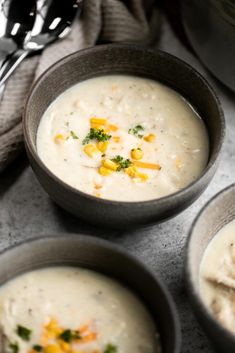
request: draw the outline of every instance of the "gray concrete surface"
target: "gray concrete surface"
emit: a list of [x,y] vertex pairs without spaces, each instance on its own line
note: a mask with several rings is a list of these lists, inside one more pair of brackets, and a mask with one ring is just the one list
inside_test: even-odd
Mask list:
[[136,255],[156,272],[166,283],[176,302],[180,314],[183,336],[182,353],[213,353],[208,341],[194,318],[184,292],[182,273],[184,262],[184,247],[190,225],[200,209],[215,193],[234,182],[235,178],[235,96],[208,74],[195,57],[183,47],[171,30],[168,24],[164,22],[162,36],[160,42],[160,48],[173,54],[188,62],[206,76],[216,90],[221,100],[227,123],[227,136],[219,168],[216,175],[206,191],[193,205],[180,215],[160,225],[149,226],[139,230],[124,232],[98,229],[76,219],[71,216],[52,203],[40,186],[27,162],[24,154],[0,177],[0,250],[4,249],[13,244],[35,236],[55,233],[74,232],[96,235],[110,240],[123,246]]

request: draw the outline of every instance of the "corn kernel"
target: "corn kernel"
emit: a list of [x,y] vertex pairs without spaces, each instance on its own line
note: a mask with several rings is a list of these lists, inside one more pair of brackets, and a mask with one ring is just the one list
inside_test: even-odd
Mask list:
[[99,173],[103,176],[110,176],[108,175],[112,174],[113,171],[103,166],[102,165],[99,169]]
[[139,148],[135,149],[132,149],[131,152],[131,156],[133,159],[138,160],[142,159],[144,155],[143,151]]
[[117,126],[113,124],[109,124],[108,126],[109,130],[113,131],[117,131],[119,129],[118,126]]
[[142,182],[146,182],[148,180],[149,176],[146,174],[142,173],[138,173],[138,178],[141,179]]
[[103,129],[103,126],[99,124],[93,123],[90,124],[91,128],[93,128],[99,130]]
[[93,124],[93,123],[96,124],[101,125],[105,125],[107,121],[107,119],[104,119],[93,117],[91,118],[90,119],[90,123]]
[[113,140],[117,143],[120,142],[120,137],[118,136],[113,136]]
[[49,339],[48,334],[44,333],[41,335],[41,337],[40,342],[42,346],[46,346],[48,343]]
[[54,139],[54,141],[56,144],[60,144],[65,141],[65,136],[62,134],[57,134]]
[[58,327],[54,329],[53,328],[53,332],[56,336],[60,335],[63,331],[63,329],[59,327]]
[[59,341],[60,349],[61,347],[62,351],[66,352],[70,350],[71,348],[70,344],[66,342],[62,341]]
[[48,338],[52,338],[58,335],[62,332],[62,330],[58,325],[58,323],[56,319],[51,318],[48,324],[45,325],[45,329],[47,330],[47,336]]
[[62,352],[61,348],[58,345],[54,344],[51,344],[47,345],[44,349],[44,353],[62,353]]
[[138,176],[138,171],[136,167],[135,166],[131,166],[125,169],[125,173],[128,175],[132,178],[134,178]]
[[108,134],[108,130],[104,128],[104,126],[97,124],[91,124],[91,127],[97,130],[101,130],[106,134]]
[[178,157],[175,162],[177,169],[181,169],[182,167],[182,162]]
[[49,330],[53,329],[58,327],[58,323],[56,319],[51,318],[48,324],[45,325],[45,327]]
[[103,167],[104,167],[113,171],[116,171],[118,169],[118,165],[116,163],[109,159],[104,159],[102,162]]
[[156,138],[156,135],[154,134],[148,134],[150,135],[146,135],[144,138],[145,141],[150,142],[154,142]]
[[98,149],[98,150],[102,152],[103,153],[106,151],[109,144],[109,142],[107,141],[99,141],[99,143],[98,141],[96,145]]
[[95,183],[94,188],[97,190],[101,189],[103,186],[104,185],[98,184]]
[[97,153],[98,151],[96,147],[94,146],[96,145],[90,144],[89,144],[85,146],[83,150],[84,150],[84,151],[88,156],[92,158],[94,153]]

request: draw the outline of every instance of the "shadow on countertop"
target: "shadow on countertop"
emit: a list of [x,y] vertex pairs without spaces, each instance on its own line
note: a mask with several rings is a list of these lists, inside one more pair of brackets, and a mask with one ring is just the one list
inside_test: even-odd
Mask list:
[[74,216],[63,209],[52,201],[51,201],[54,212],[55,217],[60,229],[61,229],[66,233],[78,233],[88,235],[96,236],[107,240],[111,240],[119,244],[125,238],[130,236],[130,234],[134,234],[141,229],[142,233],[143,232],[154,225],[152,224],[139,225],[139,226],[128,229],[107,228],[92,224]]
[[28,162],[27,157],[25,152],[22,152],[16,159],[16,160],[7,167],[0,175],[0,198],[3,197],[4,193],[11,187],[13,183],[15,183],[20,176],[24,171],[28,165]]
[[52,205],[54,209],[54,214],[56,215],[58,224],[61,226],[59,227],[65,231],[63,232],[70,233],[79,233],[89,235],[97,236],[106,239],[112,239],[115,237],[121,238],[123,234],[124,236],[125,231],[115,229],[105,228],[104,228],[100,226],[93,225],[81,219],[74,216],[61,208],[52,201]]

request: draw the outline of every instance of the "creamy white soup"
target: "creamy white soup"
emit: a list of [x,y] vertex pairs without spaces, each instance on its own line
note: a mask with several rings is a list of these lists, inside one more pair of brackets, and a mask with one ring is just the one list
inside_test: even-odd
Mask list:
[[10,281],[0,288],[0,314],[1,342],[0,351],[6,353],[94,353],[161,353],[157,331],[152,319],[140,300],[129,290],[114,280],[93,271],[70,267],[54,267],[26,273]]
[[235,308],[234,304],[235,300],[235,219],[221,229],[209,244],[206,250],[201,264],[200,275],[200,289],[201,297],[217,320],[224,326],[235,334]]
[[62,93],[49,107],[45,112],[39,125],[37,136],[37,150],[40,158],[53,173],[65,182],[77,189],[89,194],[106,199],[126,201],[138,201],[154,199],[176,192],[185,187],[200,176],[207,163],[208,157],[208,136],[203,122],[193,108],[189,105],[185,99],[172,89],[150,79],[121,75],[112,75],[89,79],[74,86]]

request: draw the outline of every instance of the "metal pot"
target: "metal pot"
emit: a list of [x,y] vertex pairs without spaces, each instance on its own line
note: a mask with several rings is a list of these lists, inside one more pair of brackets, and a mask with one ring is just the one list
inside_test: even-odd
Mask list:
[[235,91],[235,0],[181,0],[181,6],[183,23],[188,37],[195,51],[203,62],[217,78],[230,88]]

